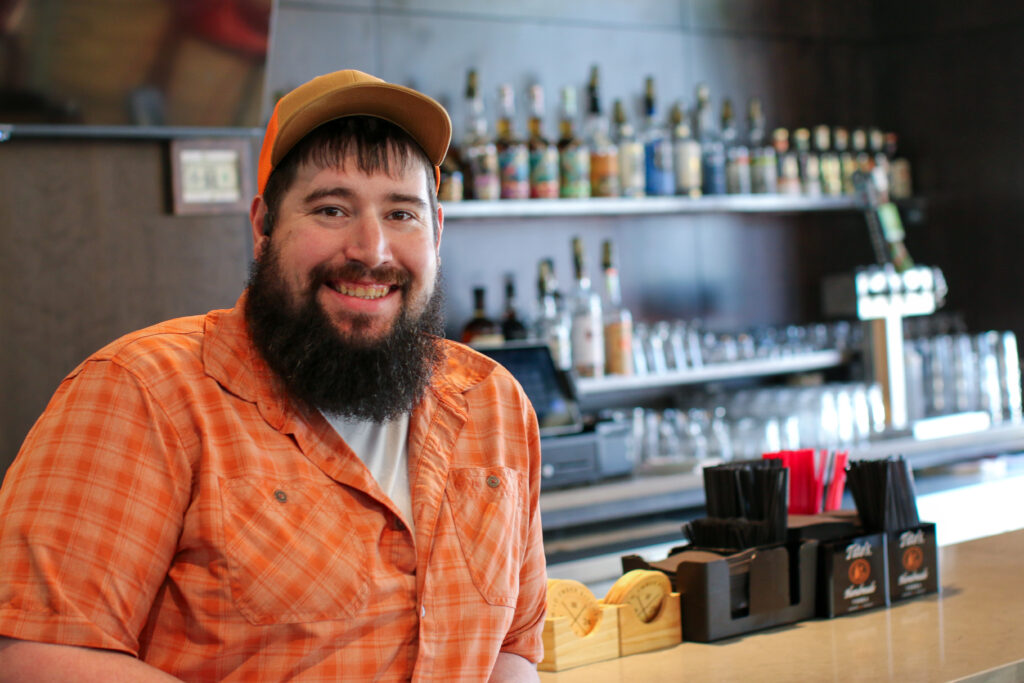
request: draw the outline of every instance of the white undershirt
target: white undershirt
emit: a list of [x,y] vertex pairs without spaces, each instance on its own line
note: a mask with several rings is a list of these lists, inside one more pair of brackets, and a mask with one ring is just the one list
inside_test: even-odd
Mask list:
[[403,520],[409,528],[413,530],[413,521],[408,473],[408,459],[407,455],[409,412],[395,419],[384,423],[348,418],[324,413],[325,418],[366,466],[380,487],[402,514]]

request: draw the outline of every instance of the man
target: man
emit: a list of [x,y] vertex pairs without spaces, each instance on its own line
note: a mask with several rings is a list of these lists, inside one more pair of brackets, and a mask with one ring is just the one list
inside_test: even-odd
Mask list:
[[0,677],[9,680],[482,680],[537,680],[546,585],[539,513],[539,442],[535,416],[520,388],[503,368],[465,347],[440,339],[439,248],[444,216],[436,200],[438,170],[451,136],[448,114],[432,99],[357,71],[320,76],[285,96],[274,110],[260,154],[257,195],[250,211],[257,260],[249,284],[234,309],[165,323],[124,337],[92,356],[66,378],[25,442],[0,492]]

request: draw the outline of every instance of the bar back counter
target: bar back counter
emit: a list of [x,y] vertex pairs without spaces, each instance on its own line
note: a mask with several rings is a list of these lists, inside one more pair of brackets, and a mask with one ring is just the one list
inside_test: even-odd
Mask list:
[[624,657],[555,673],[541,673],[541,681],[556,683],[623,681],[809,681],[1024,681],[1024,594],[1019,589],[1020,568],[1024,562],[1024,530],[943,547],[940,559],[941,593],[828,620],[817,619],[709,644],[685,642],[670,649]]

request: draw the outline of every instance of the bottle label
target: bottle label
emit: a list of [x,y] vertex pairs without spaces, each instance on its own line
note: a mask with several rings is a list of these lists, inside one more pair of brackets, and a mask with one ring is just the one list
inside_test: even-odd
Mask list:
[[643,196],[645,191],[644,152],[643,145],[638,142],[622,142],[619,146],[619,168],[620,190],[621,195],[625,197],[636,197]]
[[704,195],[721,195],[726,193],[727,185],[726,180],[725,157],[723,149],[720,145],[709,145],[704,150],[702,158],[702,184]]
[[531,150],[529,155],[530,175],[530,197],[535,198],[557,198],[559,194],[559,165],[557,149],[552,145]]
[[516,144],[502,149],[498,154],[498,162],[501,181],[501,197],[507,199],[525,199],[529,197],[529,159],[526,145]]
[[744,151],[740,152],[736,150],[732,150],[727,161],[726,168],[726,189],[728,194],[748,194],[751,190],[751,179],[749,157]]
[[458,171],[447,173],[443,173],[438,191],[438,200],[446,202],[462,201],[463,197],[464,188],[462,173]]
[[594,377],[603,375],[604,365],[604,345],[601,332],[600,320],[589,312],[573,315],[571,335],[573,366],[577,373],[583,377]]
[[632,325],[630,320],[617,320],[604,326],[606,372],[610,374],[623,375],[633,375]]
[[681,195],[699,196],[701,192],[702,182],[701,153],[699,143],[691,140],[679,140],[675,146],[675,154],[676,192]]
[[673,170],[672,148],[670,139],[664,137],[660,137],[645,143],[645,159],[646,193],[653,196],[673,195],[675,191],[675,180]]
[[590,170],[591,196],[598,197],[619,197],[619,186],[618,155],[616,150],[605,152],[595,152],[590,155]]
[[471,147],[467,150],[468,169],[472,178],[473,195],[475,199],[484,200],[497,200],[500,196],[500,184],[498,172],[498,163],[496,151],[490,144]]
[[774,154],[762,153],[755,153],[751,160],[751,190],[755,193],[775,193],[777,190],[777,185],[776,164]]
[[590,158],[589,151],[584,147],[571,148],[564,149],[560,156],[561,198],[586,198],[590,196]]

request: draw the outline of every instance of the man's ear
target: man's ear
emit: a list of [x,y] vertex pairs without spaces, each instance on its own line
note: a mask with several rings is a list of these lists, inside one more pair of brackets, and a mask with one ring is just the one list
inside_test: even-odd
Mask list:
[[267,207],[261,195],[257,195],[253,200],[250,209],[250,220],[254,246],[254,257],[258,260],[266,244],[269,240],[269,224],[267,223],[268,215]]
[[439,252],[444,222],[443,210],[442,206],[438,203],[436,226],[437,226],[435,238],[435,251]]

